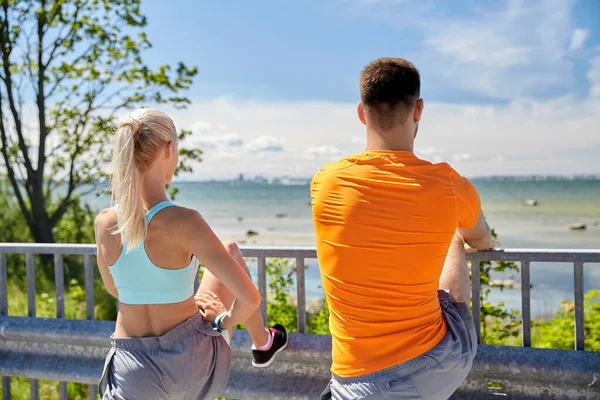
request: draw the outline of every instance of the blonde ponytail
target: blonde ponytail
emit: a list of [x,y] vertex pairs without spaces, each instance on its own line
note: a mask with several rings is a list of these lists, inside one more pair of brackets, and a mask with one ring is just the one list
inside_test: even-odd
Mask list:
[[141,109],[132,113],[128,119],[121,123],[116,133],[113,157],[112,192],[113,203],[117,204],[117,229],[112,233],[121,235],[121,242],[126,248],[127,252],[143,242],[146,232],[145,214],[147,210],[141,194],[141,179],[143,175],[152,164],[163,146],[172,141],[177,140],[176,129],[171,119],[165,114],[157,110],[147,109]]

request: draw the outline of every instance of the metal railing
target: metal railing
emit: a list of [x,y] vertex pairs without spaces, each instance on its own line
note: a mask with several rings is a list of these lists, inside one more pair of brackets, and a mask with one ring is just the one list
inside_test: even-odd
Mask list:
[[[84,260],[84,274],[86,318],[90,320],[94,319],[94,275],[96,246],[92,244],[69,245],[61,244],[42,244],[0,243],[0,316],[8,314],[7,254],[25,254],[27,297],[27,316],[36,317],[35,255],[54,255],[54,263],[57,318],[65,318],[64,296],[65,292],[63,259],[64,255],[82,255]],[[485,261],[502,261],[521,262],[521,296],[523,327],[523,347],[531,347],[531,315],[530,262],[564,262],[573,263],[574,272],[575,350],[585,351],[584,322],[584,273],[584,263],[600,263],[600,250],[563,250],[505,249],[494,251],[480,252],[469,254],[468,258],[474,266]],[[267,316],[266,300],[267,296],[267,258],[280,258],[295,259],[296,267],[296,282],[298,322],[298,332],[306,333],[305,259],[316,259],[316,249],[309,247],[293,247],[241,246],[244,257],[257,259],[258,273],[258,286],[262,300],[260,308],[266,322]],[[475,324],[479,327],[478,332],[479,340],[481,327],[480,314],[480,293],[481,289],[479,268],[472,268],[472,304]],[[2,377],[3,399],[10,399],[10,377]],[[31,398],[35,400],[38,396],[38,381],[32,378],[30,388]],[[66,382],[59,382],[59,397],[66,400]],[[96,385],[90,385],[90,398],[96,398]]]

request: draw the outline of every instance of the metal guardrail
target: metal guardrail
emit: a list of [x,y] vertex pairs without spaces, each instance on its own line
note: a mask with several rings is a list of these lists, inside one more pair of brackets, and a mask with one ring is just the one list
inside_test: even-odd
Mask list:
[[[54,256],[56,303],[56,313],[58,318],[64,318],[64,280],[63,255],[82,255],[84,259],[84,269],[86,305],[86,315],[88,320],[93,320],[94,304],[93,279],[94,275],[96,246],[92,244],[69,245],[55,244],[0,243],[0,316],[8,314],[7,271],[6,253],[25,254],[28,309],[28,317],[36,317],[35,261],[34,254],[49,254]],[[527,249],[521,250],[506,249],[493,251],[472,253],[467,256],[474,265],[486,261],[512,261],[521,263],[521,291],[523,326],[523,347],[531,347],[530,278],[530,262],[571,262],[574,267],[575,349],[580,351],[585,350],[584,336],[583,279],[584,263],[600,263],[600,250],[545,250]],[[296,274],[298,314],[298,331],[306,334],[306,301],[304,271],[305,259],[316,258],[316,250],[311,247],[275,247],[246,246],[241,247],[244,257],[257,257],[258,273],[258,287],[263,300],[260,309],[266,321],[266,309],[267,279],[266,272],[267,258],[281,257],[295,259],[296,265]],[[481,307],[479,294],[481,290],[479,268],[472,268],[472,303],[476,326],[481,326],[480,313],[475,311]],[[3,399],[10,398],[9,377],[3,376]],[[37,380],[31,379],[31,399],[38,399]],[[66,381],[61,381],[59,388],[60,398],[66,400]],[[90,386],[91,392],[90,398],[95,398],[95,386]]]
[[[481,345],[471,373],[454,398],[463,399],[489,399],[502,397],[512,399],[598,399],[600,395],[600,381],[594,373],[600,374],[599,353]],[[114,331],[114,322],[108,321],[26,318],[22,317],[0,316],[0,373],[34,379],[46,379],[86,383],[94,387],[101,373],[105,356],[110,346],[108,335]],[[279,355],[275,367],[259,370],[251,366],[251,339],[246,331],[235,331],[231,345],[233,366],[230,378],[224,394],[227,398],[272,400],[317,399],[330,377],[329,368],[331,364],[331,341],[329,336],[294,333],[290,334],[289,348]]]

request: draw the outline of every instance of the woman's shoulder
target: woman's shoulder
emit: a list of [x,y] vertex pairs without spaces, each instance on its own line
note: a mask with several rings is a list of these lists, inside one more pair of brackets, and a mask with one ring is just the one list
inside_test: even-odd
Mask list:
[[197,237],[207,233],[210,229],[210,228],[202,216],[199,211],[189,208],[179,206],[175,207],[169,207],[168,211],[168,215],[166,215],[168,223],[171,227],[171,232],[174,234],[187,239],[191,235]]
[[94,221],[94,225],[97,227],[107,228],[116,224],[117,218],[115,209],[113,207],[107,208],[99,212]]
[[176,206],[174,207],[170,207],[166,209],[168,213],[168,219],[174,223],[179,226],[185,226],[197,224],[198,221],[203,219],[201,215],[197,210],[181,206]]

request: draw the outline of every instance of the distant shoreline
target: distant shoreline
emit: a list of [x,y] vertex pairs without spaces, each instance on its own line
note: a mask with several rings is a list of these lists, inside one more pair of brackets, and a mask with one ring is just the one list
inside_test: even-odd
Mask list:
[[[474,181],[484,181],[488,182],[492,181],[505,182],[503,181],[524,182],[551,181],[600,181],[600,174],[583,174],[579,175],[507,175],[475,176],[468,177]],[[292,185],[302,186],[310,184],[311,178],[303,177],[267,177],[259,176],[257,177],[252,177],[242,180],[234,178],[228,179],[195,179],[177,178],[172,182],[176,184],[185,183],[227,183],[250,184]],[[286,180],[292,181],[287,184]]]

